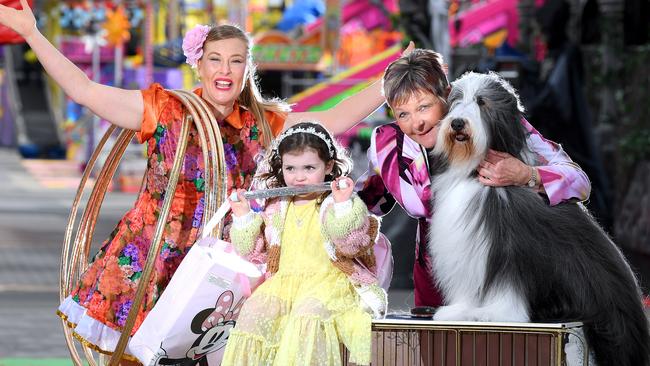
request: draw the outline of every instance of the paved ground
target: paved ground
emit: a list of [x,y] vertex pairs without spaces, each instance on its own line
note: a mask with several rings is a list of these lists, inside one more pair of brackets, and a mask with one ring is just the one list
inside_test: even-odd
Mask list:
[[[74,197],[76,183],[72,180],[77,174],[71,170],[71,166],[55,162],[51,164],[35,161],[24,164],[13,151],[0,149],[0,180],[3,188],[0,192],[0,305],[0,366],[16,364],[6,358],[26,357],[37,358],[66,358],[68,354],[62,334],[60,323],[55,313],[59,300],[58,290],[60,254],[70,206]],[[122,214],[133,201],[133,194],[110,193],[104,204],[95,237],[105,238]],[[62,175],[58,178],[52,178],[57,171]],[[47,365],[54,364],[51,360]]]

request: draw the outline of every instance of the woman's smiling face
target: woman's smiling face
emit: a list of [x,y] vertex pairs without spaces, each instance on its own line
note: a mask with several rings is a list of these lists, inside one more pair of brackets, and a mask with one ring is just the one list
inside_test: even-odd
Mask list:
[[439,122],[444,116],[446,112],[446,106],[440,98],[430,92],[420,91],[411,95],[404,103],[397,105],[391,107],[396,118],[397,124],[404,133],[416,142],[426,148],[432,148],[435,144],[438,130]]
[[216,107],[231,107],[238,98],[244,87],[247,74],[247,65],[248,51],[246,43],[237,38],[231,38],[215,41],[210,41],[205,43],[202,57],[198,63],[198,71],[201,79],[203,91],[203,98]]

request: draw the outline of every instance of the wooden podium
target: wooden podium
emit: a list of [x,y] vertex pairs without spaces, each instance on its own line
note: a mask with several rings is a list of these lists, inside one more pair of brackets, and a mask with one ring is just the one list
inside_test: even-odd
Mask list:
[[[455,322],[424,320],[413,318],[409,316],[389,315],[386,319],[373,321],[372,330],[372,365],[391,366],[533,366],[566,366],[564,347],[569,335],[574,334],[582,344],[584,351],[584,365],[588,366],[588,349],[581,331],[582,323],[502,323],[480,322]],[[344,365],[353,365],[346,362],[348,358],[347,350],[342,346]]]

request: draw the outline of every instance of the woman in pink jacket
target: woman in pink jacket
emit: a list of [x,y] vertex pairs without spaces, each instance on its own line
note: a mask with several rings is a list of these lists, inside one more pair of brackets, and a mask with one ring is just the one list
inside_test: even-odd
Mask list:
[[[374,128],[368,153],[369,168],[357,184],[359,195],[371,212],[377,215],[385,215],[397,203],[412,217],[418,220],[418,226],[413,273],[416,306],[440,306],[443,300],[435,284],[426,247],[429,219],[435,207],[431,207],[430,179],[428,150],[432,149],[436,141],[438,123],[446,114],[448,107],[446,100],[450,87],[442,66],[442,58],[434,51],[417,49],[390,64],[383,77],[385,97],[396,118],[395,122]],[[569,158],[560,145],[545,139],[523,118],[522,123],[528,132],[528,148],[535,154],[537,165],[530,166],[506,153],[491,151],[480,166],[477,177],[483,184],[495,186],[517,185],[530,187],[547,197],[550,205],[571,199],[586,200],[590,192],[590,181],[580,167]]]

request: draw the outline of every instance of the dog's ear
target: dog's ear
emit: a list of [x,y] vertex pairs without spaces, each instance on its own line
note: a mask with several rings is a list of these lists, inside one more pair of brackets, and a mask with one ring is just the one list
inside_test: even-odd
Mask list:
[[505,152],[521,160],[522,158],[521,153],[526,145],[526,135],[525,130],[520,121],[521,116],[517,114],[501,121],[495,121],[490,127],[490,148],[497,151]]
[[491,79],[486,85],[485,92],[482,96],[489,101],[489,107],[481,109],[482,119],[485,121],[489,121],[488,126],[490,138],[490,148],[497,151],[506,152],[521,159],[521,152],[526,144],[526,132],[521,120],[521,111],[519,108],[519,101],[512,87],[495,74],[490,74]]

